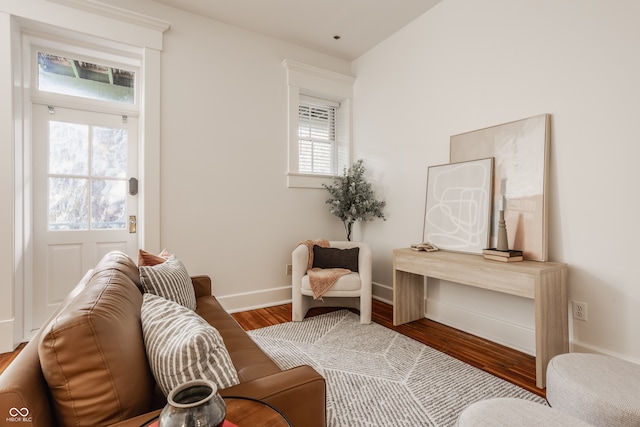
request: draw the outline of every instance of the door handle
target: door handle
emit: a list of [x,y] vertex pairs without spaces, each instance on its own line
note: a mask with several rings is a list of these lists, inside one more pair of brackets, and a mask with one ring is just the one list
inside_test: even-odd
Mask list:
[[128,181],[129,185],[129,194],[133,196],[138,194],[138,180],[134,177],[133,177]]

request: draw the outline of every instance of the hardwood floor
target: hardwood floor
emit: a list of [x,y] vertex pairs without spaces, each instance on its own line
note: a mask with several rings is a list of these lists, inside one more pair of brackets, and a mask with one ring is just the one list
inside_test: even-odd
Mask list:
[[4,371],[20,352],[24,347],[26,344],[24,343],[19,345],[17,349],[13,352],[6,353],[0,354],[0,374]]
[[[464,362],[490,373],[541,396],[545,398],[545,390],[541,390],[535,387],[535,361],[534,357],[426,319],[421,320],[398,326],[393,326],[393,306],[374,299],[372,318],[374,322],[394,330]],[[246,331],[291,321],[291,304],[277,306],[231,314]],[[17,355],[24,345],[11,353],[0,354],[0,374]],[[330,308],[316,308],[309,311],[308,316],[317,315],[338,309]]]

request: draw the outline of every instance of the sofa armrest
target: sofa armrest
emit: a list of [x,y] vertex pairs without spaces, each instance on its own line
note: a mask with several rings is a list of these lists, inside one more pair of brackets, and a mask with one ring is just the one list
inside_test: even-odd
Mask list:
[[[19,354],[0,376],[0,424],[5,425],[2,421],[11,416],[11,408],[27,408],[32,421],[29,425],[35,427],[51,427],[55,425],[55,421],[48,397],[48,386],[42,372],[39,368],[40,364],[38,356],[38,339],[33,339]],[[19,421],[14,425],[21,425]]]
[[196,298],[203,296],[212,295],[212,286],[211,277],[204,275],[200,275],[196,276],[192,276],[191,278],[195,293]]
[[292,285],[294,291],[299,293],[299,289],[301,288],[301,281],[303,276],[307,274],[307,269],[309,261],[309,250],[306,245],[302,244],[297,246],[292,253]]
[[294,426],[317,427],[326,427],[326,388],[325,379],[311,366],[301,366],[239,384],[219,391],[222,396],[237,396],[254,398],[265,402],[276,408],[286,416]]

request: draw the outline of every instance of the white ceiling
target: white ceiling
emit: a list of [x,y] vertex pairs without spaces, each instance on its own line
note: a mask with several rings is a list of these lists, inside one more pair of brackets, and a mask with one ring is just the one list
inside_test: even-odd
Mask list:
[[[157,2],[276,38],[290,42],[347,60],[354,60],[437,4],[440,0],[154,0]],[[336,35],[340,36],[339,40],[333,39]]]

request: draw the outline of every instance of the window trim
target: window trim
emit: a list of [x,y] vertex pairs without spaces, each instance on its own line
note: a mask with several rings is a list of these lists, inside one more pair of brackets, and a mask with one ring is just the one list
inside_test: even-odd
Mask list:
[[323,188],[322,184],[330,184],[334,175],[299,173],[298,111],[301,95],[319,98],[335,102],[341,105],[336,111],[336,120],[339,124],[336,134],[338,165],[335,172],[338,173],[348,164],[351,157],[351,102],[353,95],[353,86],[355,82],[355,77],[326,70],[287,59],[281,63],[287,71],[288,97],[288,117],[289,121],[288,132],[288,161],[287,184],[288,188]]

